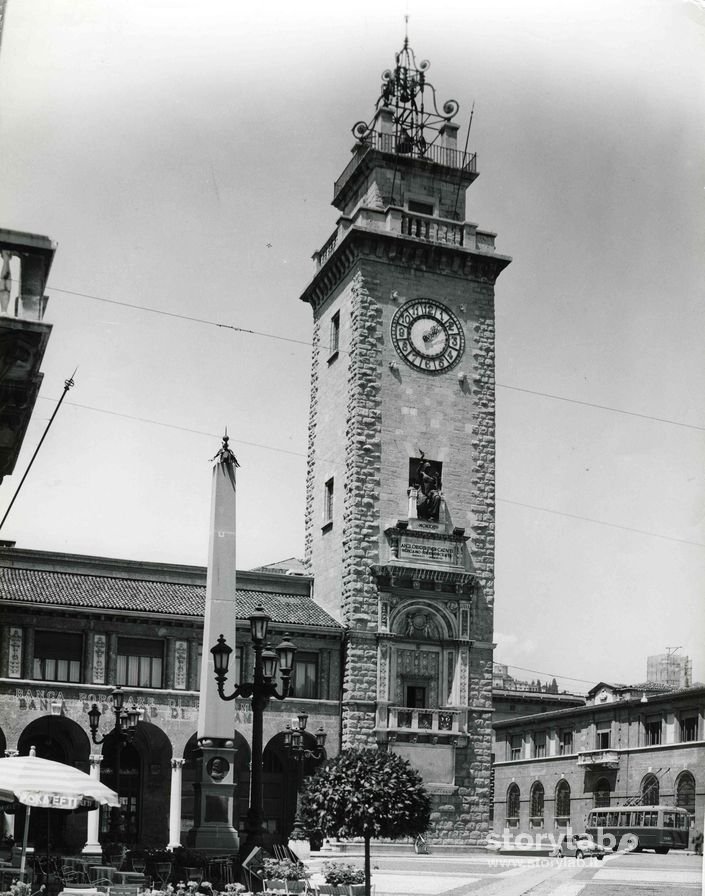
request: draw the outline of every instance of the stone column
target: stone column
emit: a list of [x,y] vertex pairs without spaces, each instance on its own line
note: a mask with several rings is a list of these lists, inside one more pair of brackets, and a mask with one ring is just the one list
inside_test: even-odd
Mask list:
[[[102,848],[99,839],[100,808],[87,812],[87,840],[82,850],[82,854],[102,856]],[[89,758],[90,760],[90,776],[99,782],[100,779],[100,765],[103,759],[102,754],[91,754]]]
[[171,759],[171,785],[170,802],[169,825],[169,842],[167,846],[168,850],[173,850],[181,845],[180,839],[181,835],[181,807],[182,785],[182,772],[185,760],[183,759]]
[[[15,835],[15,815],[3,813],[5,827],[2,833],[6,836],[10,837],[14,839]],[[19,755],[19,753],[17,749],[6,748],[5,754],[7,758]]]

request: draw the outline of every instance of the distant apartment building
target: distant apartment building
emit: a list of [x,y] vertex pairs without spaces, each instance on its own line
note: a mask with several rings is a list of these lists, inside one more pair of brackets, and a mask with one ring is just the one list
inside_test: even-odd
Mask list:
[[692,818],[691,838],[704,827],[705,805],[705,688],[702,684],[677,690],[646,682],[633,686],[598,684],[588,692],[586,704],[494,720],[494,751],[493,826],[496,834],[505,831],[537,833],[557,832],[569,825],[579,831],[584,830],[586,812],[595,807],[640,803],[649,804],[663,803],[687,808]]
[[662,684],[675,688],[682,688],[692,686],[692,661],[689,657],[672,653],[647,656],[647,681]]

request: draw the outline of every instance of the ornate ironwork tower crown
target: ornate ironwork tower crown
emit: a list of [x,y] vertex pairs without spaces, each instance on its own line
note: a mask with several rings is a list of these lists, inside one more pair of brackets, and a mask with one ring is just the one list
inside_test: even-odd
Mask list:
[[428,60],[422,60],[417,64],[415,55],[406,36],[402,50],[396,54],[396,64],[394,69],[387,69],[382,74],[382,90],[376,104],[376,114],[369,124],[363,121],[357,122],[351,130],[360,143],[374,142],[375,138],[381,136],[377,126],[380,110],[385,109],[391,115],[393,127],[392,133],[383,135],[391,145],[382,147],[384,151],[424,158],[441,135],[443,126],[452,120],[459,110],[459,104],[453,99],[447,100],[439,111],[435,89],[426,76],[431,64]]

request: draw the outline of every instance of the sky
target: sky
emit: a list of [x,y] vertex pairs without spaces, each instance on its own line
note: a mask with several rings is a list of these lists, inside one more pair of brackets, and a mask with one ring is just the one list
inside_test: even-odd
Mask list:
[[243,569],[303,554],[311,309],[298,299],[314,273],[311,258],[336,228],[331,187],[349,160],[354,123],[372,117],[383,70],[392,67],[408,24],[410,42],[441,99],[456,98],[463,141],[474,104],[468,148],[477,153],[480,176],[468,192],[466,218],[497,234],[497,251],[514,259],[496,283],[497,491],[495,657],[519,678],[557,677],[563,687],[581,692],[597,681],[643,682],[647,656],[672,650],[692,656],[695,679],[705,680],[705,501],[705,307],[704,296],[705,4],[699,0],[464,0],[239,4],[224,0],[120,0],[7,0],[0,55],[0,227],[45,234],[59,244],[47,287],[52,334],[43,364],[44,382],[15,472],[0,485],[0,513],[4,513],[71,373],[76,377],[0,535],[22,548],[199,565],[207,563],[211,463],[226,427],[238,460],[238,567]]

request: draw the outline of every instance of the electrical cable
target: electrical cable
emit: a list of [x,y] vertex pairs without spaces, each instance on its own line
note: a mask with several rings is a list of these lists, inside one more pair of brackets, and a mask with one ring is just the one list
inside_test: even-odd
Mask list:
[[[503,503],[592,523],[678,543],[705,548],[705,544],[638,529],[566,512],[502,498],[497,498],[497,503]],[[67,401],[68,405],[86,410],[177,430],[216,439],[221,437],[211,432],[198,430],[160,421]],[[282,453],[301,458],[307,458],[307,452],[299,452],[271,445],[251,442],[235,438],[234,443],[271,451]]]
[[[92,300],[168,317],[256,336],[292,343],[312,348],[312,342],[305,340],[301,340],[272,333],[245,328],[234,325],[177,313],[79,292],[52,286],[50,290]],[[705,427],[615,407],[567,397],[532,389],[495,382],[497,388],[526,393],[559,401],[635,417],[698,431],[705,432]],[[337,348],[342,353],[348,353],[345,349]]]

